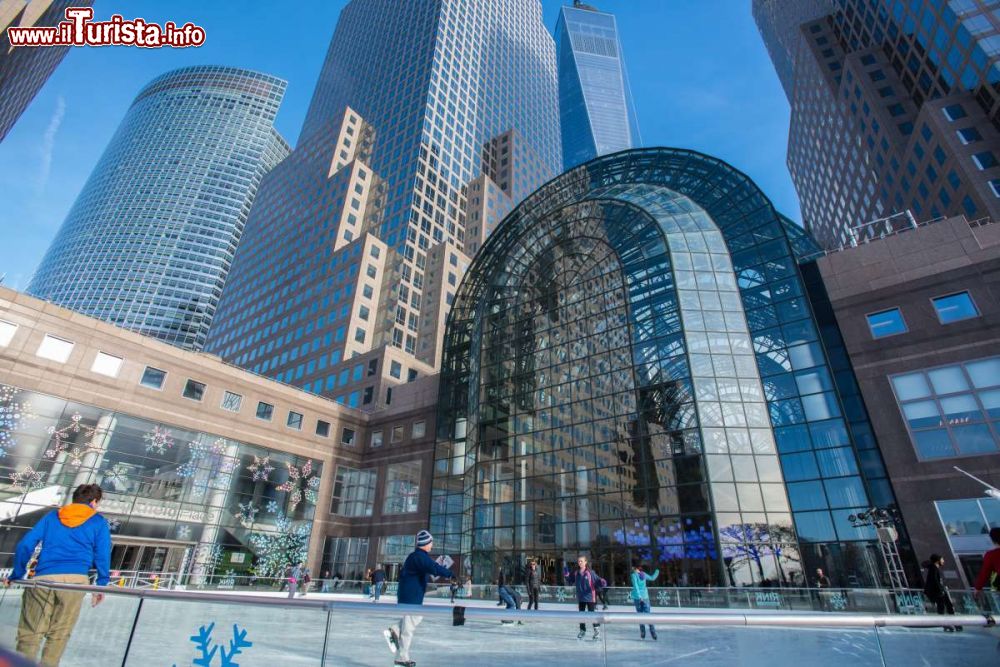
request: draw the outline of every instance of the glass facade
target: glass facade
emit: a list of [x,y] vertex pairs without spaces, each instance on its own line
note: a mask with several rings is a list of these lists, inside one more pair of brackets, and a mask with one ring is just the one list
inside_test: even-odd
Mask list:
[[923,460],[998,453],[1000,449],[1000,356],[891,376],[891,382],[902,414],[919,459]]
[[288,154],[288,146],[272,126],[285,89],[285,82],[267,75],[226,67],[194,67],[172,71],[153,80],[139,93],[66,218],[28,288],[29,294],[188,349],[202,349],[261,178]]
[[320,462],[212,434],[187,430],[121,413],[0,384],[0,512],[7,528],[0,540],[0,566],[9,568],[16,543],[45,512],[69,501],[74,487],[86,483],[99,483],[105,493],[99,509],[112,525],[112,570],[187,574],[196,583],[199,577],[228,573],[266,577],[281,575],[286,559],[306,558],[322,469]]
[[944,216],[963,215],[970,219],[1000,216],[1000,198],[988,185],[1000,176],[1000,133],[996,130],[1000,121],[1000,26],[996,2],[989,0],[812,0],[790,3],[773,0],[753,0],[754,15],[791,105],[787,164],[800,199],[804,222],[823,247],[836,248],[853,243],[852,228],[909,210],[918,221]]
[[872,530],[851,527],[847,516],[871,505],[868,472],[858,454],[866,416],[852,410],[858,396],[844,390],[850,371],[832,357],[813,311],[799,263],[815,255],[817,247],[774,208],[751,181],[724,162],[691,151],[650,148],[600,158],[564,174],[528,198],[504,222],[469,269],[449,321],[443,361],[430,525],[442,552],[459,555],[476,582],[488,582],[499,566],[513,570],[531,556],[540,559],[551,582],[580,551],[589,553],[603,576],[620,585],[626,581],[632,557],[652,561],[670,585],[803,585],[803,570],[824,566],[848,583],[869,584],[879,580]]
[[559,83],[559,97],[564,169],[569,169],[598,156],[634,147],[640,143],[637,120],[630,91],[614,15],[599,11],[578,1],[572,6],[562,6],[556,30]]
[[[487,223],[561,170],[554,42],[543,24],[538,0],[442,0],[400,3],[393,0],[353,0],[341,12],[295,151],[262,185],[228,282],[207,349],[234,363],[361,409],[383,407],[388,398],[370,396],[372,383],[345,373],[353,356],[392,346],[403,359],[420,359],[435,366],[441,317],[455,288],[432,279],[434,257],[461,252],[473,228]],[[379,246],[379,266],[373,272],[367,244]],[[492,210],[478,208],[494,201],[487,193],[505,199]]]

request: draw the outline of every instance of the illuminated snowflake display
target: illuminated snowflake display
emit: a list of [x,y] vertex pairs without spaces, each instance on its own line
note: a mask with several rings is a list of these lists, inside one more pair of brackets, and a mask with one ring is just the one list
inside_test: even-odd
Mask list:
[[280,511],[280,507],[278,503],[274,500],[270,500],[266,505],[266,511],[271,514],[276,514]]
[[313,461],[309,460],[299,468],[287,462],[288,480],[275,488],[290,494],[288,499],[290,511],[294,512],[295,509],[304,498],[307,503],[316,504],[318,497],[318,488],[321,480],[313,471]]
[[14,489],[22,491],[26,493],[43,486],[43,479],[44,475],[42,472],[34,470],[31,466],[27,466],[20,471],[8,474],[12,481],[11,485]]
[[129,466],[119,461],[104,473],[104,481],[114,487],[114,491],[121,492],[127,491],[131,483],[130,470]]
[[238,506],[239,510],[234,515],[240,522],[243,526],[247,528],[251,527],[259,510],[251,501],[246,503],[239,503]]
[[247,466],[247,470],[251,473],[253,481],[268,481],[270,474],[274,471],[274,467],[270,464],[270,456],[268,455],[261,457],[254,455],[252,463]]
[[23,427],[25,421],[37,418],[32,412],[30,403],[16,400],[21,390],[11,386],[0,384],[0,459],[16,446],[14,431]]
[[157,425],[151,430],[143,435],[146,452],[162,455],[168,450],[172,448],[175,444],[170,430]]
[[177,539],[182,540],[190,540],[192,535],[192,530],[191,526],[184,524],[177,526],[176,535]]
[[[47,432],[52,438],[49,446],[44,453],[45,458],[54,459],[61,454],[65,454],[68,462],[77,467],[81,465],[87,453],[98,453],[102,450],[102,446],[99,442],[95,442],[95,428],[82,424],[82,415],[78,412],[74,412],[68,425],[58,429],[54,426],[48,427]],[[81,437],[85,441],[81,444],[75,444],[70,440],[76,440]]]

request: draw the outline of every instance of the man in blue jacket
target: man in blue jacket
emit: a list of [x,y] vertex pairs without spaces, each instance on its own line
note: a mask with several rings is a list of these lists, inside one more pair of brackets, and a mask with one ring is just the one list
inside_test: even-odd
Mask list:
[[[426,530],[421,530],[416,537],[416,550],[407,557],[400,572],[398,584],[397,604],[422,605],[428,581],[428,576],[432,576],[453,579],[454,575],[450,570],[438,564],[430,557],[429,553],[433,547],[433,536]],[[391,626],[383,632],[392,652],[397,656],[393,664],[403,667],[415,667],[415,662],[410,660],[409,652],[415,630],[422,620],[422,616],[404,615],[399,624]]]
[[[89,585],[89,571],[94,567],[97,572],[96,585],[103,586],[109,584],[111,544],[109,523],[95,511],[102,497],[101,487],[95,484],[83,484],[74,491],[71,503],[46,515],[21,539],[16,548],[11,580],[26,579],[29,562],[40,542],[42,546],[34,571],[34,580]],[[36,660],[45,639],[40,662],[46,667],[57,667],[79,615],[84,593],[80,592],[31,587],[24,591],[16,642],[16,650],[32,660]],[[94,594],[92,603],[94,607],[103,600],[103,594]]]

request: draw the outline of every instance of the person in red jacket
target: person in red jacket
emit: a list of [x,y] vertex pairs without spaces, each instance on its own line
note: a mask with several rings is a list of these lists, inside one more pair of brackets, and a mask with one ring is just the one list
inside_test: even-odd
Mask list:
[[[1000,588],[1000,527],[995,527],[990,530],[989,535],[991,540],[996,547],[987,552],[984,556],[983,564],[975,583],[974,586],[977,592],[982,590],[986,586],[991,584],[995,588]],[[995,574],[997,580],[992,580]]]

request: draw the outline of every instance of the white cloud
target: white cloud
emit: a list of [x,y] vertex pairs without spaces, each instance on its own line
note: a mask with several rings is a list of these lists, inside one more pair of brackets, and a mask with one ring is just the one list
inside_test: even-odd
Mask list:
[[40,195],[45,191],[50,175],[56,136],[65,115],[66,107],[65,98],[61,95],[57,98],[56,107],[43,134],[40,146],[40,163],[36,190]]

